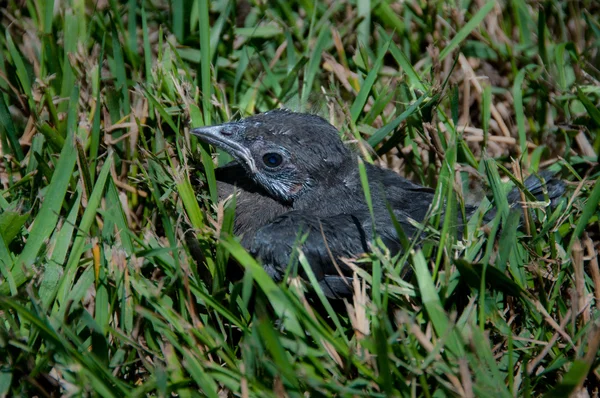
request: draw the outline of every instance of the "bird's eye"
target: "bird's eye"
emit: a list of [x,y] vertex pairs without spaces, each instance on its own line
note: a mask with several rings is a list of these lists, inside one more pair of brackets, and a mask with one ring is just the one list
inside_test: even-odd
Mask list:
[[280,154],[276,153],[268,153],[263,156],[263,161],[266,166],[272,168],[278,167],[283,162],[283,158]]

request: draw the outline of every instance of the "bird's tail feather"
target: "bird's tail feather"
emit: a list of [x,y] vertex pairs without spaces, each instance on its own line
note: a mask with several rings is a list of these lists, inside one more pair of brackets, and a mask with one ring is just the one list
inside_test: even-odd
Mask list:
[[[550,200],[550,207],[554,207],[564,194],[566,188],[564,183],[561,179],[557,178],[557,172],[549,170],[544,170],[536,174],[530,175],[524,182],[524,186],[528,192],[532,194],[538,201],[543,201]],[[521,199],[521,193],[516,186],[507,195],[508,203],[511,209],[516,208],[522,208],[524,204]],[[483,219],[486,224],[493,220],[497,212],[497,208],[493,208],[485,214]]]

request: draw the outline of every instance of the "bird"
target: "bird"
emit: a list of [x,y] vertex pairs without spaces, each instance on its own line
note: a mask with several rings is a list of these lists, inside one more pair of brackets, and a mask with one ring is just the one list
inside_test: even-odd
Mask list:
[[[371,198],[372,214],[366,199],[359,171],[359,155],[344,144],[338,130],[319,115],[295,112],[285,109],[278,109],[218,125],[193,128],[190,132],[204,142],[227,152],[235,160],[215,170],[218,195],[221,200],[236,194],[236,207],[233,233],[241,237],[242,245],[261,262],[268,275],[277,282],[283,279],[300,234],[307,234],[302,249],[324,294],[331,298],[351,297],[353,270],[343,262],[335,261],[340,258],[353,258],[370,251],[370,245],[375,233],[394,255],[402,250],[402,240],[393,221],[398,222],[405,236],[415,238],[419,224],[424,221],[434,197],[434,190],[411,181],[388,169],[364,162]],[[549,173],[544,175],[547,191],[552,198],[560,196],[563,190],[561,183]],[[543,185],[540,179],[531,177],[524,183],[532,194],[543,198]],[[508,197],[511,204],[517,203],[520,197],[515,189]],[[467,205],[466,214],[472,214],[477,206]]]

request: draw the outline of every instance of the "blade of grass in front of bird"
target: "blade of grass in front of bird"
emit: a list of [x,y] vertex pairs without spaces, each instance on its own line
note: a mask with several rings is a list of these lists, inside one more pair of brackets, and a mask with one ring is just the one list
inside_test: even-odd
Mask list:
[[560,201],[557,206],[553,209],[552,213],[547,217],[546,221],[535,238],[532,241],[533,245],[539,242],[543,242],[545,237],[550,231],[555,229],[557,225],[556,222],[561,219],[564,215],[566,210],[567,204],[565,201]]
[[490,158],[486,158],[484,161],[484,166],[486,174],[488,179],[489,185],[493,195],[494,203],[498,213],[502,216],[502,220],[507,218],[509,210],[509,205],[504,188],[497,170],[498,166],[494,160]]
[[[457,213],[458,204],[454,190],[454,175],[457,153],[457,137],[455,128],[456,122],[452,124],[446,123],[448,138],[448,144],[446,148],[442,165],[438,179],[438,185],[434,196],[433,203],[438,203],[443,204],[440,209],[436,209],[432,206],[434,211],[440,210],[440,219],[434,212],[434,227],[438,227],[437,220],[443,219],[442,228],[440,235],[439,250],[437,250],[435,265],[432,277],[436,278],[438,273],[443,254],[451,253],[457,229],[456,225],[459,219]],[[458,103],[457,101],[451,105],[456,111],[452,111],[453,115],[458,113]],[[446,115],[442,115],[446,118]]]
[[196,194],[191,185],[187,171],[188,170],[183,170],[175,171],[174,169],[175,181],[176,187],[192,226],[195,230],[201,230],[205,223],[203,214],[196,199]]
[[437,250],[434,270],[433,275],[434,279],[437,276],[444,253],[451,253],[453,244],[456,237],[457,223],[459,219],[457,213],[457,209],[458,205],[452,182],[453,180],[449,175],[444,178],[440,178],[438,184],[440,191],[441,197],[443,197],[444,208],[442,213],[443,217],[442,228],[440,234],[439,249]]
[[[382,317],[380,312],[378,315],[374,317],[374,321],[372,325],[376,356],[379,373],[378,383],[382,386],[386,396],[398,396],[399,394],[394,389],[394,383],[392,379],[392,370],[390,364],[390,358],[388,338],[386,331],[385,324],[387,320]],[[405,384],[403,387],[406,388]]]
[[363,160],[359,158],[358,161],[358,165],[359,173],[361,184],[365,198],[366,203],[371,217],[373,233],[375,233],[375,219],[372,200],[369,183],[368,182],[368,178],[366,168]]
[[[221,286],[223,286],[226,280],[226,275],[230,256],[228,251],[222,246],[218,245],[216,249],[215,258],[215,267],[218,271],[216,277],[213,281],[213,291],[216,291]],[[235,211],[237,199],[237,195],[234,194],[225,204],[223,210],[223,219],[220,231],[220,238],[233,235],[234,227]]]
[[[518,212],[510,212],[505,225],[501,233],[499,245],[499,256],[496,262],[496,266],[502,273],[506,269],[506,265],[512,253],[513,248],[517,245],[516,231],[519,225],[520,215]],[[485,329],[486,319],[486,307],[485,303],[486,297],[486,283],[487,269],[493,245],[498,228],[499,221],[496,217],[492,229],[492,233],[488,239],[485,256],[482,262],[482,272],[479,293],[479,326],[482,333]],[[525,285],[518,283],[521,288]]]
[[482,275],[480,283],[479,310],[478,317],[479,317],[478,321],[480,328],[484,328],[486,319],[485,314],[485,277],[490,258],[491,257],[497,234],[502,218],[501,214],[498,212],[492,222],[491,230],[487,240],[484,256],[481,261],[483,269]]
[[[525,183],[516,177],[505,167],[502,164],[498,163],[496,165],[498,169],[500,169],[511,181],[519,191],[523,192],[527,200],[534,201],[538,201],[536,197],[526,187]],[[512,204],[514,203],[509,203],[509,208]]]
[[265,317],[260,317],[256,320],[257,324],[257,330],[266,348],[271,355],[277,370],[276,373],[279,373],[286,384],[290,384],[296,390],[298,390],[300,386],[288,354],[280,342],[278,333],[276,333],[269,319]]
[[[300,251],[298,259],[309,281],[326,311],[338,330],[343,330],[340,320],[333,308],[325,296],[308,261],[306,257],[302,251]],[[345,344],[350,344],[346,336],[342,334]]]
[[433,279],[422,251],[417,249],[412,255],[412,261],[419,288],[419,290],[423,304],[436,333],[440,339],[446,339],[446,343],[449,350],[452,354],[458,358],[464,357],[464,349],[456,330],[451,325],[435,287]]
[[238,328],[242,330],[248,329],[244,322],[235,315],[231,310],[226,307],[213,296],[206,291],[202,289],[202,287],[191,284],[190,287],[190,291],[204,302],[207,308],[211,308],[217,313],[221,316],[229,321],[233,325]]
[[284,324],[288,330],[297,335],[303,335],[302,329],[295,315],[291,310],[293,307],[284,293],[269,276],[266,272],[244,249],[234,238],[229,237],[219,242],[224,246],[236,260],[246,268],[247,272],[251,273],[254,280],[267,296],[276,313],[279,318],[283,319]]
[[[212,158],[208,150],[208,145],[202,143],[200,147],[202,164],[204,169],[204,173],[206,178],[210,196],[213,203],[217,203],[218,199],[217,185]],[[194,104],[190,104],[190,114],[192,122],[192,126],[202,126],[204,123],[200,109]]]
[[[372,199],[366,168],[364,162],[359,157],[358,162],[359,173],[362,187],[365,196],[365,200],[370,214],[372,225],[372,240],[377,239],[377,235],[374,210],[373,206]],[[372,282],[372,295],[376,305],[380,305],[381,291],[381,263],[375,260],[372,263],[373,284]]]
[[411,243],[408,238],[404,230],[398,220],[395,213],[393,208],[389,202],[390,201],[386,201],[386,206],[394,227],[399,239],[399,241],[405,253],[409,250]]
[[[505,271],[510,256],[518,243],[517,232],[520,222],[521,215],[520,211],[512,210],[509,214],[506,222],[502,228],[501,234],[499,239],[498,256],[495,267],[501,271]],[[525,286],[521,284],[521,288]]]

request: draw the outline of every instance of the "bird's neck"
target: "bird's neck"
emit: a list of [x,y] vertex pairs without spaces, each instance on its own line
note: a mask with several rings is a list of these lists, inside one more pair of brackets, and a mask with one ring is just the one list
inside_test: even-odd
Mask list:
[[340,214],[349,210],[364,198],[363,194],[357,196],[356,188],[360,186],[360,181],[357,164],[357,156],[350,157],[339,166],[330,168],[324,167],[318,175],[308,184],[303,189],[304,191],[294,199],[293,206],[294,210],[311,210],[315,215],[324,216],[331,212],[336,212]]

